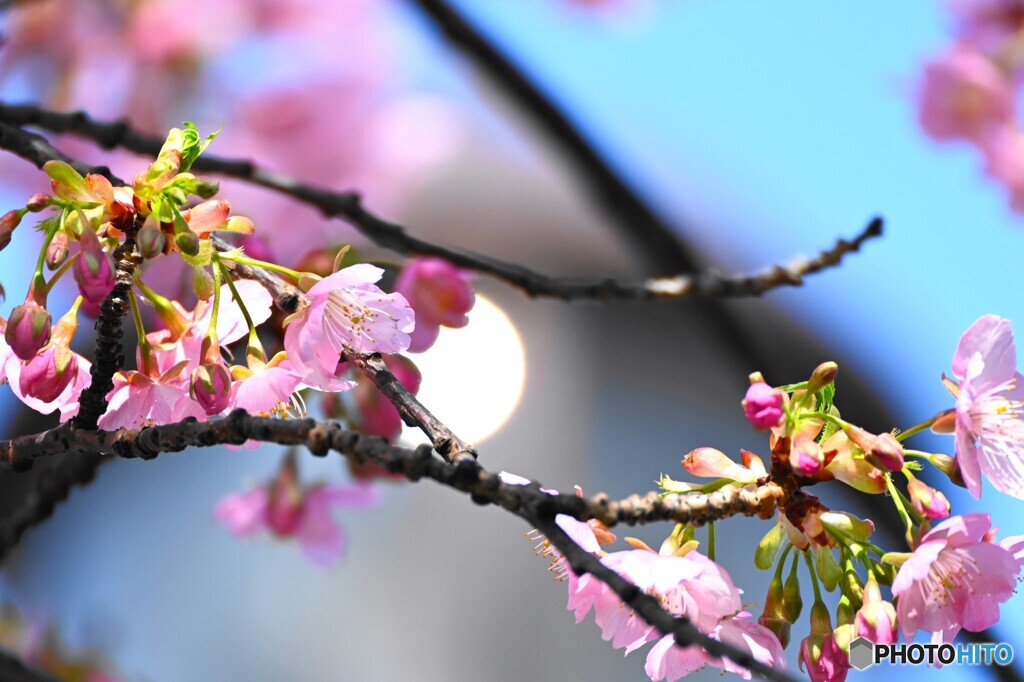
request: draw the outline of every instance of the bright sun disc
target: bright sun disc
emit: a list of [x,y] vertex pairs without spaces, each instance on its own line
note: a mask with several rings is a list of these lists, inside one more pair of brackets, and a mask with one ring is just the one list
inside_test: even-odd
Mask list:
[[[477,445],[498,431],[510,418],[519,402],[525,385],[525,353],[521,337],[507,315],[487,298],[478,295],[467,327],[460,329],[442,328],[435,344],[425,353],[410,356],[421,370],[423,379],[418,396],[422,403],[464,440]],[[416,428],[404,427],[403,436],[414,443],[423,441],[423,434]]]

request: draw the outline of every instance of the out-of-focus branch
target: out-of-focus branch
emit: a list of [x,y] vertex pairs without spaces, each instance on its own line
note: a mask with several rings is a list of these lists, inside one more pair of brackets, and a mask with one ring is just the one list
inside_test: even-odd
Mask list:
[[48,673],[31,668],[22,662],[13,654],[0,648],[0,680],[7,682],[60,682],[60,679]]
[[[19,506],[0,520],[0,560],[6,557],[7,553],[16,546],[25,532],[49,518],[54,512],[57,505],[68,497],[73,487],[86,485],[93,480],[100,465],[104,462],[112,460],[96,452],[82,452],[70,451],[64,453],[54,465],[39,473],[32,482],[32,488],[24,492],[24,497]],[[7,679],[1,675],[0,679]]]
[[[290,178],[263,170],[250,161],[224,158],[204,153],[192,167],[199,171],[218,173],[250,182],[287,195],[316,207],[326,216],[343,219],[379,246],[404,254],[415,254],[441,257],[458,266],[493,276],[521,289],[531,296],[575,300],[672,300],[685,298],[734,297],[758,296],[776,287],[800,285],[804,276],[838,265],[844,255],[859,248],[863,242],[882,233],[882,219],[876,218],[851,242],[841,241],[815,258],[795,261],[788,266],[776,266],[759,273],[733,275],[717,272],[654,278],[638,283],[625,283],[609,278],[596,280],[552,277],[513,263],[431,243],[412,235],[402,226],[382,219],[364,207],[356,193],[338,193],[306,185]],[[105,148],[121,147],[141,154],[156,155],[162,143],[161,139],[137,133],[125,122],[107,123],[97,122],[83,112],[61,113],[30,105],[0,105],[0,119],[7,127],[33,125],[55,132],[69,132],[92,139]],[[618,183],[637,206],[637,215],[653,216],[624,186]],[[681,250],[680,242],[672,236],[673,247],[668,252]],[[658,246],[652,252],[665,253],[666,246]],[[0,133],[0,146],[20,152],[4,143]],[[693,262],[680,256],[674,263]],[[660,238],[643,243],[662,243]],[[686,265],[687,272],[696,269]]]

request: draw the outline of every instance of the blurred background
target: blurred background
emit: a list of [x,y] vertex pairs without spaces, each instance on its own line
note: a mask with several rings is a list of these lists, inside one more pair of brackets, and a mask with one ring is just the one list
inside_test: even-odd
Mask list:
[[[830,246],[837,237],[853,237],[876,213],[886,218],[886,235],[836,269],[758,300],[699,307],[691,303],[570,303],[536,300],[486,276],[477,278],[478,304],[464,330],[443,330],[437,346],[415,359],[424,374],[421,400],[479,449],[484,467],[526,475],[552,487],[623,496],[652,489],[659,474],[682,475],[678,460],[692,448],[709,444],[735,456],[741,446],[768,456],[765,440],[749,429],[739,408],[749,372],[760,369],[773,384],[799,381],[824,359],[840,362],[837,403],[845,416],[875,431],[911,425],[952,404],[940,381],[963,330],[985,312],[1024,320],[1018,272],[1024,225],[970,148],[930,142],[917,123],[916,93],[923,63],[949,39],[949,15],[932,1],[836,3],[757,3],[721,0],[588,2],[565,0],[454,0],[450,3],[540,85],[625,180],[707,264],[726,270],[752,270]],[[294,547],[265,538],[241,542],[213,522],[212,507],[221,496],[274,472],[282,452],[268,445],[256,451],[195,450],[150,462],[114,461],[27,536],[3,566],[2,595],[32,621],[50,623],[71,649],[101,649],[125,680],[644,680],[642,653],[622,661],[590,620],[577,626],[517,519],[434,485],[388,485],[382,508],[343,515],[349,544],[346,562],[328,574],[308,564]],[[223,132],[210,151],[257,159],[265,166],[332,189],[359,189],[370,208],[425,238],[522,263],[551,274],[638,278],[668,273],[641,241],[603,211],[555,140],[443,36],[414,2],[395,0],[120,0],[39,0],[5,13],[0,96],[8,103],[33,100],[110,119],[124,116],[154,135],[186,119]],[[249,217],[280,261],[295,263],[311,247],[351,242],[369,254],[384,256],[344,225],[264,192],[225,181],[221,195]],[[718,557],[759,613],[768,577],[752,568],[752,548],[769,524],[742,518],[720,526]],[[948,485],[943,488],[958,512],[988,510],[1002,534],[1024,534],[1020,503],[987,487],[981,502]],[[5,317],[18,302],[38,246],[23,231],[0,255]],[[31,166],[7,154],[0,159],[0,205],[19,206],[30,192],[48,186]],[[61,149],[131,177],[145,162],[126,154],[105,155],[79,140],[59,139]],[[989,670],[875,667],[871,674],[983,679]],[[1019,646],[1024,604],[1016,594],[992,637]],[[825,504],[872,516],[885,501],[828,489]],[[304,476],[339,480],[346,476],[337,458],[301,458]],[[14,396],[0,392],[4,436],[30,429]],[[925,435],[918,447],[952,454],[952,440]],[[654,545],[672,529],[667,525],[634,532]],[[790,667],[807,626],[794,626]],[[50,308],[63,313],[72,298],[69,289]],[[739,325],[722,327],[722,309]]]

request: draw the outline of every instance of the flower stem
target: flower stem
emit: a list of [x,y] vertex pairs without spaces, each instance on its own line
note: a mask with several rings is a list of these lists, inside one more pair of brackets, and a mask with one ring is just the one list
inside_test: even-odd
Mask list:
[[32,290],[36,290],[44,295],[49,292],[43,270],[48,249],[52,241],[58,232],[64,229],[67,216],[67,210],[61,213],[61,217],[57,225],[46,232],[37,261],[37,263],[32,282]]
[[236,262],[242,264],[261,268],[284,275],[298,282],[301,277],[301,273],[283,266],[251,258],[242,254],[231,254],[223,253],[218,256],[223,260]]
[[887,489],[891,496],[899,514],[905,525],[908,533],[908,539],[913,529],[913,522],[907,508],[904,503],[904,498],[895,485],[890,474],[885,474],[884,478],[886,483]]
[[44,292],[48,295],[50,291],[60,278],[65,275],[79,256],[81,252],[76,252],[68,257],[58,270],[55,271],[45,286]]
[[708,523],[708,546],[707,557],[713,561],[715,560],[715,524],[713,521]]
[[[815,598],[815,602],[821,602],[822,600],[821,593],[815,569],[809,551],[803,551],[804,557],[810,575]],[[796,560],[795,558],[794,565],[795,567]]]
[[259,340],[256,328],[242,298],[236,288],[232,278],[227,268],[220,260],[218,256],[214,256],[214,261],[215,267],[220,270],[224,281],[229,288],[234,300],[238,305],[249,330],[248,340],[246,353],[248,361],[251,354],[255,354],[258,360],[266,363],[266,355]]
[[143,366],[140,368],[144,374],[150,375],[152,352],[151,346],[147,338],[136,295],[133,291],[128,297],[134,323],[138,339],[138,343]]
[[939,415],[936,415],[901,432],[894,437],[899,441],[902,441],[909,437],[930,427],[935,423]]

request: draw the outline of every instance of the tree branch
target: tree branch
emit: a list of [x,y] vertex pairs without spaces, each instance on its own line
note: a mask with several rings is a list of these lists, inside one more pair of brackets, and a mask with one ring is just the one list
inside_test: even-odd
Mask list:
[[0,678],[5,682],[60,682],[59,678],[53,676],[49,673],[34,669],[26,665],[15,654],[0,648]]
[[256,417],[238,409],[223,419],[201,422],[190,419],[174,424],[116,431],[84,430],[67,423],[38,434],[0,441],[0,465],[16,472],[30,469],[37,458],[56,456],[75,458],[91,454],[110,454],[125,458],[153,459],[162,453],[178,452],[190,447],[207,447],[222,444],[241,444],[248,440],[305,446],[315,455],[324,456],[331,448],[359,463],[373,462],[394,473],[401,473],[411,480],[426,477],[471,495],[477,504],[494,504],[516,513],[527,507],[543,515],[566,514],[582,521],[596,519],[610,527],[620,524],[635,525],[664,521],[698,525],[740,514],[769,518],[786,497],[785,489],[771,482],[755,487],[730,485],[708,494],[695,492],[666,496],[653,492],[613,501],[603,494],[590,497],[542,492],[540,484],[518,485],[503,482],[499,476],[483,469],[469,456],[450,463],[432,456],[429,445],[412,450],[390,445],[383,439],[345,430],[340,422]]
[[[513,263],[431,243],[414,236],[400,225],[386,221],[367,210],[356,193],[337,193],[303,184],[291,178],[263,170],[250,161],[224,158],[204,153],[193,165],[194,170],[223,174],[285,194],[318,208],[325,216],[343,219],[376,244],[404,255],[412,254],[441,257],[458,266],[493,276],[521,289],[533,297],[548,297],[566,300],[673,300],[685,298],[742,297],[758,296],[776,287],[800,285],[804,276],[838,265],[844,255],[859,248],[864,241],[882,234],[882,218],[876,218],[851,242],[841,241],[814,259],[797,261],[787,267],[776,266],[759,273],[732,275],[712,271],[697,275],[681,275],[651,279],[638,283],[625,283],[609,278],[596,280],[552,277]],[[127,122],[105,123],[95,121],[83,112],[61,113],[30,105],[0,105],[0,121],[6,122],[6,127],[33,125],[58,133],[70,132],[92,139],[104,148],[121,147],[137,153],[155,156],[163,143],[159,138],[143,135],[131,129]],[[0,146],[25,156],[16,148],[25,146],[24,140],[16,140],[16,147],[6,145],[0,132]],[[682,248],[673,236],[674,252]],[[633,202],[643,206],[634,196]],[[663,252],[662,246],[653,251]]]
[[603,495],[584,499],[573,494],[545,493],[536,482],[525,485],[508,484],[467,457],[451,464],[434,457],[428,445],[412,450],[390,445],[383,439],[344,430],[339,423],[254,417],[239,409],[222,420],[203,422],[190,419],[176,424],[110,432],[77,429],[69,423],[33,436],[24,436],[0,442],[0,462],[13,470],[24,471],[39,457],[58,455],[80,457],[85,453],[107,453],[127,458],[153,459],[162,453],[221,444],[240,444],[250,439],[287,445],[302,445],[319,457],[333,450],[360,463],[371,461],[394,473],[400,473],[414,481],[424,477],[468,494],[476,504],[496,504],[535,525],[567,558],[578,575],[588,572],[609,585],[636,612],[665,635],[673,635],[681,645],[698,644],[714,655],[724,656],[768,678],[782,681],[790,678],[752,660],[750,655],[703,635],[688,621],[674,617],[652,599],[589,555],[564,534],[553,521],[561,513],[581,520],[598,519],[610,527],[620,523],[636,524],[662,520],[699,524],[740,513],[768,518],[784,499],[782,488],[770,483],[754,488],[727,486],[709,495],[689,494],[662,497],[656,493],[611,502]]

